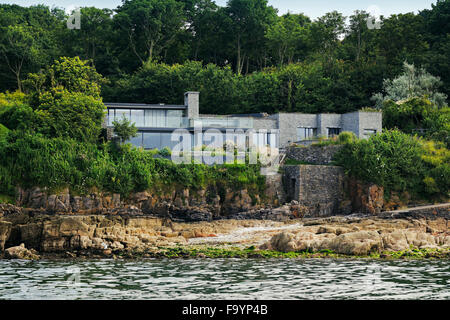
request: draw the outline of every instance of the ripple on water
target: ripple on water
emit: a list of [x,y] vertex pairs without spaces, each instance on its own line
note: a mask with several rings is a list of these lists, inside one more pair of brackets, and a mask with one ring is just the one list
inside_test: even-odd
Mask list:
[[271,259],[267,260],[239,259],[205,259],[187,260],[153,259],[142,261],[99,260],[89,261],[12,261],[0,260],[0,299],[7,299],[254,299],[450,299],[450,261],[385,261],[313,259],[309,260]]

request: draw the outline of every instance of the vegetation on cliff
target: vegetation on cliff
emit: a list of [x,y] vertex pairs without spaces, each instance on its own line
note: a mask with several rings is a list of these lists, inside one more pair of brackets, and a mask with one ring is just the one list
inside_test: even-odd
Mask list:
[[443,143],[425,140],[416,136],[412,136],[397,130],[387,130],[366,140],[354,140],[344,144],[344,147],[336,154],[336,163],[344,167],[349,175],[367,182],[372,182],[385,188],[385,194],[388,198],[391,191],[402,193],[406,191],[415,199],[448,200],[450,188],[450,152]]
[[248,189],[250,193],[262,195],[264,191],[264,176],[260,175],[259,165],[228,165],[210,166],[199,164],[176,164],[167,159],[155,158],[158,151],[147,151],[126,145],[120,146],[110,143],[98,145],[87,143],[80,143],[72,139],[52,138],[20,132],[11,132],[6,139],[0,142],[0,193],[14,195],[16,186],[28,187],[35,186],[47,187],[53,190],[68,187],[72,190],[79,193],[85,193],[94,188],[100,191],[119,193],[126,196],[132,192],[136,192],[153,189],[165,191],[172,188],[179,187],[197,190],[208,187],[218,190],[232,189],[233,190]]
[[100,96],[100,85],[102,78],[93,68],[77,58],[61,58],[40,74],[31,74],[24,82],[24,86],[31,85],[32,90],[27,94],[20,92],[0,94],[0,194],[14,196],[16,187],[27,187],[38,186],[56,190],[67,187],[76,193],[86,193],[93,189],[103,192],[119,193],[126,197],[132,192],[151,190],[162,192],[170,192],[177,188],[187,188],[195,190],[210,188],[223,195],[228,189],[236,190],[247,189],[251,195],[263,195],[265,178],[259,174],[259,165],[231,165],[213,166],[186,164],[178,165],[169,160],[155,157],[157,155],[167,155],[167,150],[147,151],[127,145],[119,145],[105,141],[101,126],[105,109]]

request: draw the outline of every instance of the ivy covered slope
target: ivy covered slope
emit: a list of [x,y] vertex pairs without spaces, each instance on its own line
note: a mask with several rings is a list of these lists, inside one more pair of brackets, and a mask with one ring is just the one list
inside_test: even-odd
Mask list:
[[146,151],[126,145],[118,146],[111,143],[97,145],[89,143],[81,143],[72,139],[52,138],[20,132],[12,132],[0,142],[0,177],[1,193],[13,195],[16,186],[29,187],[36,186],[47,187],[53,190],[68,187],[77,193],[84,193],[94,188],[100,191],[119,193],[126,196],[133,192],[138,192],[146,190],[165,191],[170,190],[175,187],[180,187],[197,190],[210,186],[216,189],[228,189],[237,190],[246,188],[257,194],[262,194],[264,190],[264,176],[259,175],[259,168],[255,166],[234,165],[210,166],[195,164],[176,164],[167,159],[153,158],[158,151]]
[[385,188],[385,197],[389,197],[392,192],[402,193],[407,192],[415,200],[448,201],[450,188],[450,152],[442,142],[429,141],[419,137],[408,135],[396,129],[385,131],[381,134],[372,136],[369,140],[352,139],[346,142],[341,150],[336,156],[336,163],[344,167],[349,175],[366,182],[374,183]]
[[175,188],[188,188],[194,190],[211,187],[217,190],[234,190],[247,189],[250,194],[263,195],[266,180],[260,175],[258,166],[228,165],[213,167],[202,165],[186,164],[178,165],[168,160],[154,157],[159,151],[146,151],[126,145],[121,145],[104,141],[101,126],[105,108],[99,95],[102,78],[88,63],[77,58],[61,58],[41,74],[32,74],[23,82],[27,93],[18,92],[0,94],[0,195],[13,197],[17,186],[25,187],[40,186],[56,191],[62,188],[68,188],[73,192],[81,194],[86,193],[93,189],[104,192],[119,193],[126,197],[131,193],[147,190],[162,192],[169,192]]

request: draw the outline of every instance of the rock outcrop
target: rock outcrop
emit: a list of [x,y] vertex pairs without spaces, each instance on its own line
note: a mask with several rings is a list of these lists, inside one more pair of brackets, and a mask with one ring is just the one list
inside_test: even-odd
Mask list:
[[260,247],[264,249],[270,249],[284,252],[297,251],[303,251],[318,252],[322,250],[330,250],[340,254],[358,256],[365,256],[373,252],[392,251],[401,251],[413,248],[423,249],[428,248],[450,248],[450,233],[447,219],[439,218],[431,220],[425,219],[416,220],[392,219],[356,219],[334,218],[332,219],[312,220],[305,223],[302,227],[275,235],[267,242]]
[[350,179],[348,183],[348,188],[352,206],[352,212],[367,213],[374,215],[379,214],[383,210],[384,206],[384,188],[373,184],[362,183],[362,182],[352,179]]
[[6,241],[9,237],[10,235],[12,223],[5,221],[0,221],[0,251],[1,253],[4,249],[4,246]]
[[285,252],[298,251],[319,252],[326,249],[341,254],[363,256],[375,252],[408,250],[413,247],[421,249],[450,248],[450,229],[448,223],[450,205],[446,204],[390,213],[378,217],[370,215],[362,217],[357,215],[322,218],[301,218],[306,209],[295,201],[287,205],[274,209],[254,209],[229,215],[227,219],[215,219],[210,212],[199,209],[193,213],[185,211],[181,213],[170,209],[170,204],[166,205],[161,215],[155,214],[146,215],[137,207],[122,208],[118,210],[112,209],[109,214],[51,214],[35,209],[17,207],[10,205],[0,207],[0,244],[6,258],[36,259],[37,251],[41,254],[65,254],[72,257],[82,253],[92,253],[109,256],[118,252],[147,252],[156,248],[171,246],[189,246],[193,243],[208,242],[220,246],[233,242],[246,248],[251,246]]
[[[9,237],[5,237],[7,247],[16,246],[22,242],[27,248],[32,248],[44,253],[75,251],[81,250],[102,253],[125,250],[144,250],[155,247],[182,244],[187,244],[189,239],[196,238],[208,238],[215,237],[219,234],[226,234],[236,229],[255,225],[263,225],[267,222],[260,220],[249,220],[250,216],[240,220],[231,219],[208,221],[187,222],[183,220],[176,221],[166,217],[126,215],[59,215],[37,214],[33,212],[19,210],[14,214],[10,214],[3,218],[3,223],[9,227]],[[275,214],[280,221],[289,221],[289,217],[293,217],[288,206],[286,209]]]
[[5,257],[8,259],[17,259],[32,260],[36,260],[40,259],[40,257],[34,249],[29,250],[25,248],[24,244],[22,244],[18,246],[11,247],[5,250]]
[[57,194],[52,194],[43,189],[37,187],[27,190],[18,187],[16,205],[51,214],[76,214],[80,215],[101,214],[129,214],[140,215],[151,214],[163,216],[170,214],[175,218],[196,221],[210,220],[214,217],[224,216],[245,211],[279,204],[279,195],[270,193],[262,199],[258,194],[252,195],[245,189],[237,191],[229,190],[220,193],[216,190],[201,190],[194,192],[187,189],[174,190],[167,193],[159,193],[141,192],[135,193],[124,199],[118,194],[111,194],[96,192],[81,196],[71,194],[68,189],[63,190]]

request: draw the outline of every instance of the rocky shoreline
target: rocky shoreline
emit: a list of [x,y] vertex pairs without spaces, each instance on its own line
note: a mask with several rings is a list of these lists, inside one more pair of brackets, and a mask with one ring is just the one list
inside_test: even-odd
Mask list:
[[149,258],[174,257],[191,258],[218,257],[265,258],[278,257],[301,258],[319,258],[323,257],[342,258],[368,257],[375,258],[431,258],[448,259],[450,255],[450,234],[448,221],[450,204],[395,212],[386,212],[377,216],[371,215],[354,215],[317,218],[302,218],[300,205],[292,203],[279,208],[251,210],[228,216],[227,219],[220,219],[194,222],[168,216],[118,214],[94,215],[69,215],[51,214],[25,209],[11,205],[1,205],[0,226],[0,254],[3,258],[40,259],[74,258],[78,259],[95,258]]

